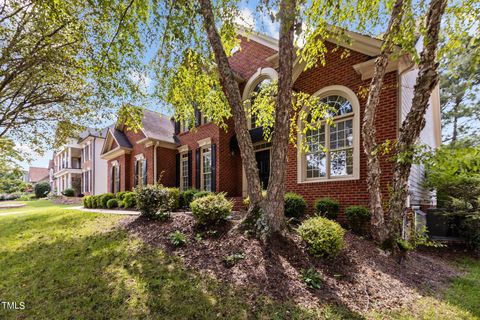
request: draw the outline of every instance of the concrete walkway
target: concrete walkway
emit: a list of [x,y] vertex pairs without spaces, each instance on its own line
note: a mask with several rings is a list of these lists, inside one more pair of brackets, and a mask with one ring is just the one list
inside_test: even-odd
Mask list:
[[72,207],[71,209],[83,211],[88,212],[101,213],[108,214],[127,215],[140,215],[140,213],[139,211],[127,210],[123,210],[103,209],[89,209],[82,207],[84,206],[79,206],[77,207]]

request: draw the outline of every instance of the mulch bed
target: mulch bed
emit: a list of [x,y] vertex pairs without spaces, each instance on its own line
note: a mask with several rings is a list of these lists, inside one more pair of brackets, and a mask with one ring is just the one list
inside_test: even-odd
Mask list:
[[[129,232],[138,236],[146,242],[183,258],[187,266],[222,281],[252,289],[250,299],[253,304],[258,296],[267,295],[280,301],[291,300],[306,306],[312,306],[327,303],[335,303],[344,305],[353,311],[362,312],[373,309],[385,310],[402,308],[423,295],[431,294],[444,286],[449,278],[459,274],[446,258],[428,251],[412,253],[401,266],[370,242],[348,232],[345,238],[347,247],[334,259],[320,259],[311,257],[297,234],[292,232],[285,238],[271,240],[268,246],[263,245],[260,241],[233,228],[241,219],[238,213],[231,220],[212,233],[197,228],[191,215],[187,213],[175,213],[167,222],[150,221],[142,217],[130,217],[122,220],[121,226]],[[313,267],[322,275],[324,281],[321,289],[313,290],[308,288],[300,278],[300,271]],[[169,234],[177,229],[188,236],[188,245],[176,248],[170,244]],[[237,253],[243,254],[245,259],[239,259],[233,267],[225,267],[224,258]],[[196,234],[202,234],[202,240],[196,239]]]
[[51,198],[51,201],[56,204],[61,204],[65,205],[74,204],[82,204],[83,202],[83,198],[79,197],[72,197],[60,196],[56,196]]

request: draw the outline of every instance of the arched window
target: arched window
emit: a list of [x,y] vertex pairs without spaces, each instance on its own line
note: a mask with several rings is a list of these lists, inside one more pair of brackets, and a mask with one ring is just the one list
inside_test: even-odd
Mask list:
[[[272,82],[278,80],[278,75],[275,69],[267,67],[269,68],[259,68],[257,72],[250,78],[245,86],[242,99],[247,103],[247,110],[253,105],[255,94],[259,92],[266,86]],[[248,124],[250,129],[258,127],[257,121],[257,117],[255,115],[249,114]]]
[[321,102],[326,104],[332,108],[331,115],[333,121],[333,125],[329,125],[324,121],[319,121],[318,126],[314,129],[309,130],[299,139],[299,143],[304,143],[300,139],[304,139],[308,147],[308,151],[302,151],[299,147],[299,182],[312,182],[333,179],[359,179],[359,143],[360,139],[359,130],[359,105],[358,100],[355,95],[350,89],[340,86],[331,87],[325,88],[315,94],[320,98]]

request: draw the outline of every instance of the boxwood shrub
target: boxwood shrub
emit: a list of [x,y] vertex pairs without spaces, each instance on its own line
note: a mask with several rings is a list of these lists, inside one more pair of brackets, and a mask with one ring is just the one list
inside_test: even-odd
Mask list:
[[333,220],[337,218],[339,211],[340,207],[339,202],[333,199],[329,198],[324,198],[320,199],[317,199],[314,204],[316,212],[319,215]]
[[165,188],[165,189],[168,193],[168,197],[170,198],[169,203],[171,203],[171,207],[169,211],[173,211],[179,208],[179,204],[180,192],[179,188]]
[[359,235],[368,235],[368,228],[366,228],[367,224],[370,220],[370,212],[366,207],[362,206],[350,206],[345,209],[345,215],[347,219],[349,226],[353,232]]
[[85,196],[83,199],[83,206],[86,208],[91,208],[92,206],[92,196]]
[[108,200],[116,198],[114,197],[116,196],[112,193],[104,193],[106,194],[99,195],[99,201],[97,198],[97,207],[100,208],[107,208],[107,204]]
[[193,199],[194,200],[207,196],[212,195],[213,193],[209,191],[205,191],[204,190],[200,191],[197,191],[194,196]]
[[316,216],[306,220],[299,226],[298,231],[300,235],[307,245],[309,251],[312,255],[320,257],[329,257],[334,256],[339,253],[344,246],[344,236],[345,232],[343,228],[336,222],[320,216]]
[[207,225],[216,224],[225,219],[229,216],[233,208],[233,203],[225,198],[225,194],[222,193],[218,194],[210,194],[199,198],[193,201],[190,205],[192,212],[194,218],[199,225]]
[[302,217],[305,213],[307,206],[306,202],[302,196],[298,194],[291,192],[287,192],[284,197],[285,201],[284,208],[285,216],[289,218],[298,218]]
[[171,190],[171,188],[165,188],[162,186],[154,186],[150,185],[148,186],[136,189],[136,204],[138,209],[140,210],[141,214],[149,218],[156,218],[157,213],[161,213],[170,212],[176,209],[176,206],[178,206],[178,197],[174,196],[179,194],[177,193],[179,192]]
[[119,191],[121,192],[117,192],[115,195],[116,199],[120,201],[123,201],[125,196],[128,192],[129,191]]
[[63,191],[63,195],[67,197],[73,197],[75,196],[75,192],[74,189],[70,188],[68,188]]
[[137,203],[136,200],[136,193],[134,192],[128,192],[124,195],[123,200],[123,204],[125,209],[135,208]]
[[39,182],[41,183],[37,183],[34,188],[35,196],[38,198],[42,198],[46,197],[49,192],[51,191],[51,187],[49,183],[47,182]]
[[107,203],[106,207],[109,209],[117,208],[118,206],[118,200],[116,198],[112,198],[107,201]]
[[179,196],[179,206],[183,208],[190,208],[190,204],[194,199],[195,194],[198,192],[196,189],[188,189],[183,191],[182,191]]

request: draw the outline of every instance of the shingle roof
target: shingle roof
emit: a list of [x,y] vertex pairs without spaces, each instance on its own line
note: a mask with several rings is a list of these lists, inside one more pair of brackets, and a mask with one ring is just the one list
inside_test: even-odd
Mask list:
[[90,136],[102,138],[105,138],[107,133],[110,126],[99,130],[92,128],[88,128],[81,133],[79,135],[79,141],[81,141],[85,139]]
[[29,170],[28,175],[29,179],[28,177],[30,183],[35,183],[46,179],[49,175],[49,173],[48,168],[36,167],[30,167]]
[[142,117],[143,130],[146,136],[153,139],[171,143],[175,143],[175,134],[174,123],[169,117],[153,111],[145,109],[144,112],[143,119]]

